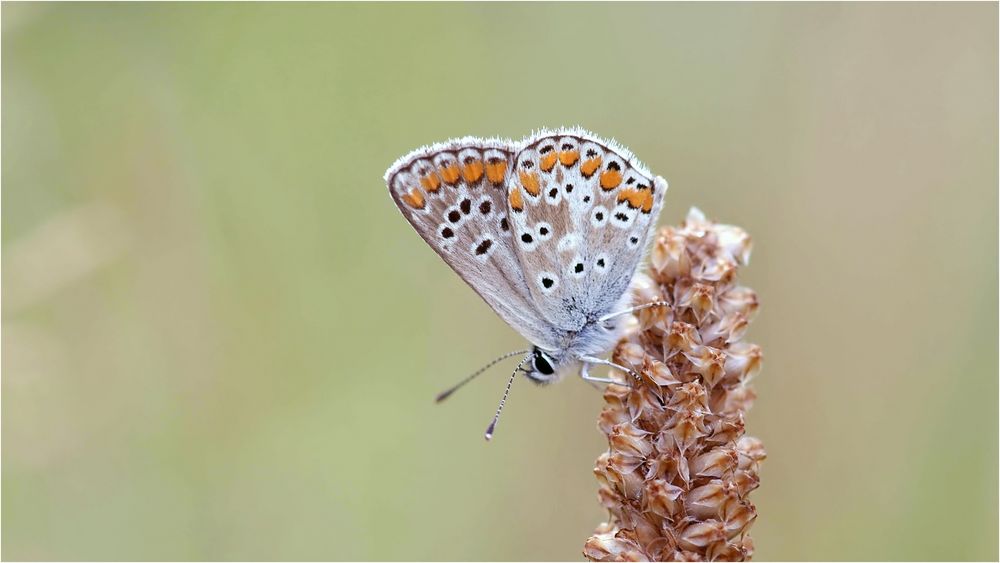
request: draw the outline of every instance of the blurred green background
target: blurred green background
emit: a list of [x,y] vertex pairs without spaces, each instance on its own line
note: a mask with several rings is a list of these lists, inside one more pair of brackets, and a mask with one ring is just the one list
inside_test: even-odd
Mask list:
[[2,4],[3,559],[579,559],[584,540],[605,516],[597,504],[592,462],[606,446],[596,426],[601,394],[575,379],[546,390],[518,381],[493,444],[481,439],[509,371],[501,367],[437,407],[435,393],[521,341],[414,234],[391,203],[381,175],[394,158],[424,143],[467,134],[521,137],[538,127],[577,124],[621,141],[671,184],[661,223],[677,223],[694,204],[717,220],[742,225],[755,239],[754,259],[742,278],[759,292],[763,306],[749,333],[767,355],[748,429],[767,444],[754,533],[758,559],[996,559],[998,555],[998,339],[997,4],[201,4]]

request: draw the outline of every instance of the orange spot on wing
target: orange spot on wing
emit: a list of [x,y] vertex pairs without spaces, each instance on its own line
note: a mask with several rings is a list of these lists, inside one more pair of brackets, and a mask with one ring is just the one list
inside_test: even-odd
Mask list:
[[654,202],[654,195],[652,190],[642,190],[645,197],[642,203],[641,209],[643,213],[650,213]]
[[511,190],[509,196],[509,203],[512,210],[519,212],[523,210],[523,200],[521,195],[520,190],[516,185]]
[[471,183],[477,182],[482,178],[484,171],[484,163],[480,160],[471,160],[464,165],[463,172],[463,176],[466,182]]
[[520,177],[521,183],[524,188],[531,196],[535,197],[539,195],[540,191],[540,187],[538,177],[536,174],[528,172],[522,170],[519,175]]
[[457,163],[452,162],[444,166],[440,167],[439,171],[446,184],[452,185],[457,183],[460,177],[459,168]]
[[507,162],[503,160],[498,159],[490,161],[486,165],[486,174],[489,181],[495,184],[499,184],[503,182],[505,175],[507,166]]
[[622,180],[622,175],[618,170],[608,169],[600,175],[600,185],[603,190],[611,190],[619,186]]
[[624,189],[619,194],[616,201],[619,203],[627,201],[630,208],[636,209],[642,206],[646,199],[646,193],[649,190],[642,190]]
[[587,160],[582,163],[580,168],[582,173],[585,178],[590,178],[594,173],[600,166],[602,162],[602,158],[598,156]]
[[423,194],[418,189],[414,188],[410,190],[410,192],[402,195],[401,198],[406,204],[415,209],[423,209],[425,205],[425,200]]
[[559,156],[559,160],[564,166],[569,167],[573,166],[577,162],[579,158],[579,151],[575,150],[571,150],[569,151],[562,151]]
[[553,151],[545,155],[540,161],[540,169],[546,172],[551,171],[554,166],[558,158],[556,153]]
[[420,179],[421,184],[429,193],[433,193],[437,191],[440,187],[440,178],[435,172],[431,171]]

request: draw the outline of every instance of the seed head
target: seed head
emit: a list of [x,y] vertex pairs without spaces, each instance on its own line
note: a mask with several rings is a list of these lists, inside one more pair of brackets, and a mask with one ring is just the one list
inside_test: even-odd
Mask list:
[[749,323],[759,307],[755,292],[737,284],[738,269],[748,264],[751,246],[750,238],[741,228],[709,222],[699,210],[693,208],[680,228],[668,227],[657,232],[650,257],[651,272],[634,287],[635,304],[664,301],[672,305],[639,310],[635,327],[616,347],[613,361],[636,371],[642,381],[627,380],[631,386],[611,384],[606,390],[598,427],[608,438],[609,449],[598,458],[595,468],[600,504],[609,511],[609,521],[599,526],[584,547],[584,556],[593,561],[657,561],[748,560],[754,549],[748,531],[757,514],[747,495],[759,486],[758,469],[766,454],[760,440],[744,435],[744,416],[756,398],[750,382],[762,366],[761,347],[743,341]]

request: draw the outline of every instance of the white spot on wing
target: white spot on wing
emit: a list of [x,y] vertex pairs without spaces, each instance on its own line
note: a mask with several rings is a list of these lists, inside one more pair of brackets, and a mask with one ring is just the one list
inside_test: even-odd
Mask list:
[[[488,218],[494,214],[494,206],[493,199],[489,196],[483,196],[476,201],[474,205],[473,214]],[[488,204],[488,210],[485,214],[482,211],[484,204]]]
[[[486,262],[496,247],[496,243],[492,238],[487,236],[488,237],[483,237],[475,241],[470,248],[470,252],[475,258],[481,262]],[[486,246],[483,252],[479,253],[480,246],[486,244]]]
[[[537,283],[543,294],[548,294],[554,291],[559,285],[559,277],[549,272],[540,272],[537,277]],[[546,287],[546,281],[548,281],[548,287]]]
[[551,225],[545,222],[540,222],[536,224],[536,231],[537,235],[536,238],[540,241],[546,241],[550,239],[553,234],[553,230]]
[[603,274],[610,268],[611,264],[610,259],[607,255],[602,253],[597,256],[594,261],[594,271],[599,274]]
[[638,210],[629,208],[627,204],[623,203],[615,207],[612,212],[613,213],[611,223],[616,227],[622,229],[628,229],[634,222]]
[[557,244],[557,250],[561,253],[571,251],[577,247],[579,240],[579,236],[573,233],[569,233],[562,237]]
[[556,184],[552,183],[543,188],[546,202],[551,205],[555,206],[562,202],[562,192]]
[[603,206],[596,206],[591,210],[590,219],[591,225],[595,228],[602,228],[608,219],[608,210]]
[[529,231],[523,231],[518,236],[518,242],[523,250],[530,252],[536,248],[538,244],[538,239],[536,238],[536,234]]

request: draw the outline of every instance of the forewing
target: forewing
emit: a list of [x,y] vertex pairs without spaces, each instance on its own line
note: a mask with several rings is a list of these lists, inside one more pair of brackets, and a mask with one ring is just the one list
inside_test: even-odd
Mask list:
[[516,252],[533,302],[546,320],[563,330],[574,330],[606,313],[621,301],[643,256],[651,231],[655,226],[667,186],[662,178],[655,178],[625,149],[579,129],[552,133],[543,133],[529,139],[515,157],[507,199]]
[[386,172],[386,181],[392,198],[404,216],[421,236],[465,282],[473,288],[501,318],[533,343],[553,347],[551,331],[542,320],[532,300],[511,242],[512,238],[506,203],[506,189],[513,162],[513,150],[508,142],[467,138],[419,149],[403,157]]

